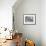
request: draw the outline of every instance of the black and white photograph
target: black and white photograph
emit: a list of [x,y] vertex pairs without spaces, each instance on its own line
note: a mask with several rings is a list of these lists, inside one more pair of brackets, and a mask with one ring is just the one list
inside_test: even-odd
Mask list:
[[36,24],[36,14],[28,14],[30,15],[26,14],[24,16],[24,24]]

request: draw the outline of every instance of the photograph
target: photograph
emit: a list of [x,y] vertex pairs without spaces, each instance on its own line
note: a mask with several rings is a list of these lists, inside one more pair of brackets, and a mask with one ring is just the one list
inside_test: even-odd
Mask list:
[[24,14],[24,24],[36,24],[36,14]]

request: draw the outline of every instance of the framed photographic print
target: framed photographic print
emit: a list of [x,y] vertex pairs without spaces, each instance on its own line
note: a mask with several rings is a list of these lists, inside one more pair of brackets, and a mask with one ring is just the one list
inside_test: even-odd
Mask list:
[[28,24],[35,25],[36,23],[36,14],[24,14],[24,24]]

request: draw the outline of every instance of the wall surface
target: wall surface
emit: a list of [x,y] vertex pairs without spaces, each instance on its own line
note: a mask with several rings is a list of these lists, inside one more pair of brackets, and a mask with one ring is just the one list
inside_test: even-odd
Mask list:
[[42,46],[46,46],[46,0],[42,0],[41,3],[41,37],[42,39],[41,38],[42,42]]
[[[23,2],[16,8],[16,7],[13,10],[14,11],[14,19],[15,19],[14,25],[15,24],[15,30],[18,30],[18,32],[22,32],[23,33],[23,36],[26,39],[27,38],[27,39],[31,39],[35,41],[36,46],[41,46],[41,23],[40,22],[41,20],[40,10],[41,10],[41,1],[40,0],[23,0]],[[24,14],[36,14],[36,25],[25,25],[23,24],[23,16],[24,16]],[[14,6],[15,6],[15,5]]]

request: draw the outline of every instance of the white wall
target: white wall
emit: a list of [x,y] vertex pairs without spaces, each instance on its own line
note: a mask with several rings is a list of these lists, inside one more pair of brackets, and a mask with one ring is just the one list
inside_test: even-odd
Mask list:
[[[16,10],[16,4],[15,6],[14,4],[15,7],[12,9],[14,9],[15,21],[15,29],[19,30],[18,31],[23,33],[25,38],[26,36],[29,40],[29,38],[35,40],[36,42],[36,44],[35,42],[36,46],[46,46],[46,0],[26,0],[22,3],[20,3],[22,4],[18,6]],[[24,14],[28,13],[26,14],[36,13],[36,25],[24,25],[23,22],[23,14]],[[27,36],[27,34],[28,34],[28,35]],[[40,45],[41,44],[43,45]]]
[[[39,0],[24,0],[18,7],[14,9],[14,14],[15,18],[14,16],[15,20],[15,29],[19,30],[18,31],[18,32],[22,32],[24,37],[24,38],[28,37],[26,38],[31,39],[35,41],[36,46],[41,46],[41,22],[40,24],[41,18],[40,12],[41,8],[41,1]],[[36,14],[36,25],[24,25],[23,22],[23,18],[24,14]],[[15,4],[14,6],[16,6]]]
[[17,0],[0,0],[0,27],[6,27],[10,29],[12,28],[12,7],[16,1]]
[[46,46],[46,0],[42,0],[41,3],[41,34],[42,42],[42,46]]

